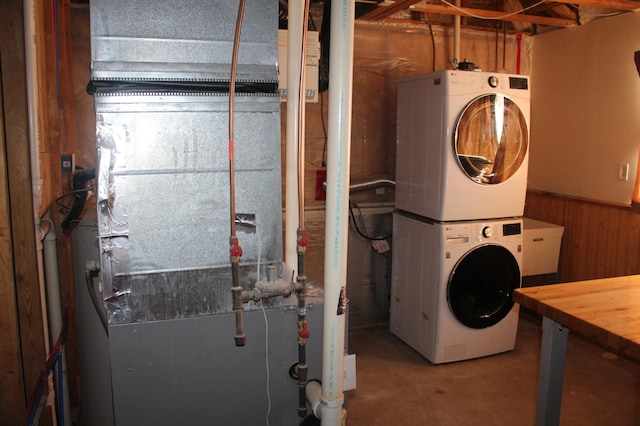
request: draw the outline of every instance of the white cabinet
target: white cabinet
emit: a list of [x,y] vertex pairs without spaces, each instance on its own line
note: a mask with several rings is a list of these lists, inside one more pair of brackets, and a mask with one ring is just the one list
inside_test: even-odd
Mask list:
[[557,271],[562,237],[564,230],[563,226],[553,224],[527,218],[523,218],[523,229],[524,233],[523,238],[523,264],[522,277],[528,276],[548,274],[555,274]]

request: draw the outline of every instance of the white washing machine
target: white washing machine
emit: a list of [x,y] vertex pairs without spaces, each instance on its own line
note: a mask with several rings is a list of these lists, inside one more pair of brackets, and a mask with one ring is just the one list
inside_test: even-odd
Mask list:
[[403,79],[398,82],[396,176],[396,208],[440,221],[468,220],[522,216],[526,191],[528,159],[530,104],[529,80],[527,76],[456,70],[437,72]]
[[423,219],[396,212],[394,216],[392,268],[390,331],[412,347],[434,364],[465,360],[509,351],[514,348],[518,322],[518,305],[512,301],[513,291],[521,286],[522,246],[522,219],[501,219],[485,221],[469,221],[450,223],[429,222]]

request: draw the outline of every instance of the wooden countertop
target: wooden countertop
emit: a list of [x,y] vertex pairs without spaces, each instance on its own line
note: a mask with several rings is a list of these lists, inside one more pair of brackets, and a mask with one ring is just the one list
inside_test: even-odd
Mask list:
[[624,357],[640,363],[640,275],[618,277],[515,289],[514,301],[525,307],[569,328],[569,330],[582,335],[594,343],[602,346]]

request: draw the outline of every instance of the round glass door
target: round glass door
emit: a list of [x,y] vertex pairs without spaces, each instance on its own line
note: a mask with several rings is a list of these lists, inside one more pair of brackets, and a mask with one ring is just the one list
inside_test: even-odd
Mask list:
[[505,181],[515,174],[524,160],[528,147],[528,130],[525,118],[518,106],[508,98],[500,94],[487,94],[479,97],[470,102],[461,113],[455,127],[453,138],[455,152],[459,165],[468,177],[479,184],[497,184]]
[[496,324],[504,318],[511,310],[514,304],[512,299],[514,290],[520,287],[521,274],[516,258],[506,248],[496,245],[485,245],[473,249],[459,260],[449,278],[447,292],[449,307],[456,318],[466,326],[478,329],[485,328]]

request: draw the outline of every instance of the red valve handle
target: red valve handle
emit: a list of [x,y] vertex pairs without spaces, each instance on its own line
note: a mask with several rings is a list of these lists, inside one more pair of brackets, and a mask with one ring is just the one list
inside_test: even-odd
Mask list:
[[302,327],[299,331],[299,336],[304,339],[308,339],[310,335],[310,330],[308,329],[306,321],[304,323],[303,321]]
[[237,238],[233,238],[233,244],[230,250],[231,257],[232,256],[238,257],[242,256],[243,250],[242,252],[242,248],[240,246]]
[[306,230],[304,230],[304,229],[300,231],[300,235],[298,241],[298,245],[301,247],[307,247],[309,243],[309,241]]

